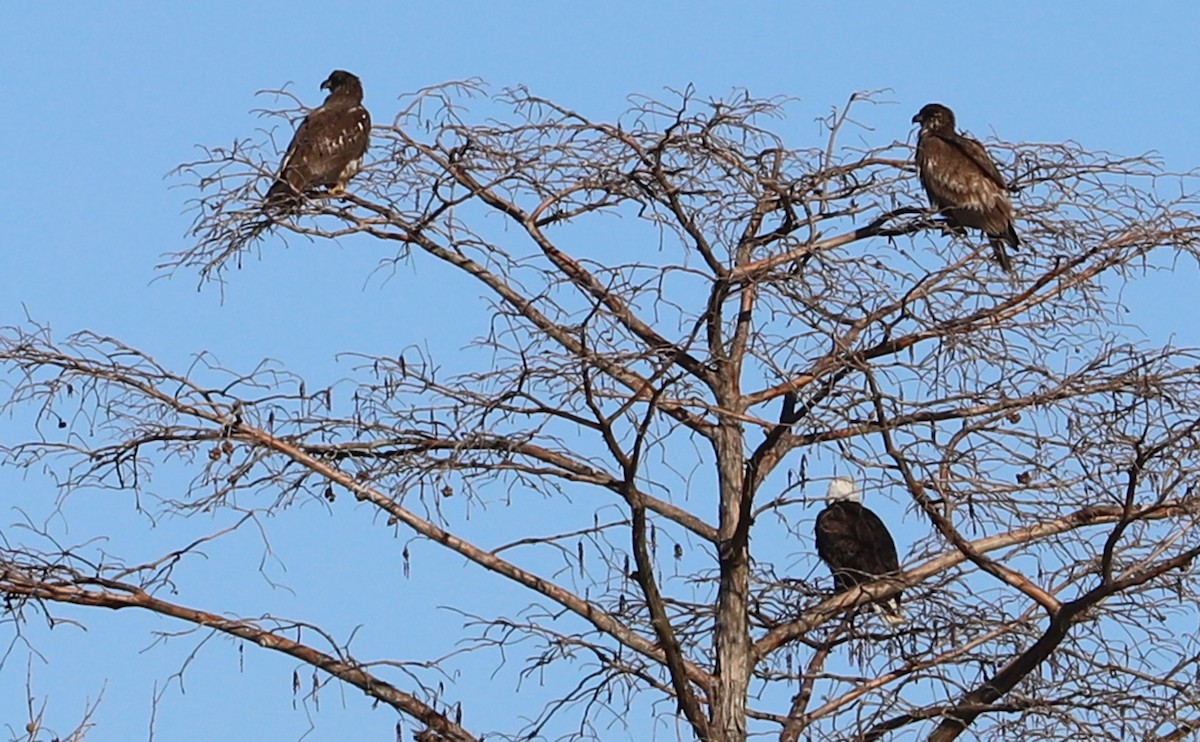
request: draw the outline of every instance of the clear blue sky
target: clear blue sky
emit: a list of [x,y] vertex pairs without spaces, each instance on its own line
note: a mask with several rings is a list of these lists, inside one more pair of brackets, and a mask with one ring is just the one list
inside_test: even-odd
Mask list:
[[[871,115],[875,145],[910,136],[912,114],[926,102],[945,102],[974,135],[1017,141],[1073,141],[1128,155],[1155,149],[1175,171],[1200,166],[1200,98],[1195,92],[1200,5],[1189,3],[862,3],[377,3],[358,5],[301,1],[283,3],[9,4],[0,23],[0,165],[0,325],[19,324],[27,314],[63,334],[85,328],[120,338],[179,368],[205,348],[227,365],[247,369],[266,356],[328,383],[351,372],[333,358],[340,351],[380,352],[425,341],[435,327],[396,320],[436,307],[441,324],[454,327],[457,302],[432,281],[411,280],[421,266],[405,266],[387,282],[369,276],[378,256],[356,254],[351,246],[273,245],[232,277],[223,299],[214,289],[197,292],[193,274],[155,281],[159,256],[185,247],[187,192],[165,173],[195,155],[195,145],[222,145],[253,134],[260,121],[250,110],[266,104],[254,91],[286,85],[311,105],[321,101],[318,85],[334,67],[352,70],[364,80],[367,105],[380,123],[393,118],[400,94],[439,82],[480,76],[496,89],[518,84],[596,118],[616,117],[632,92],[652,95],[693,84],[701,95],[720,96],[740,87],[759,97],[786,95],[799,99],[776,128],[793,147],[812,146],[819,134],[814,120],[858,90],[891,89]],[[464,593],[484,584],[463,568],[437,574],[417,563],[409,581],[398,578],[400,542],[383,537],[367,511],[342,508],[337,519],[312,506],[272,532],[279,559],[264,569],[297,591],[273,590],[254,570],[262,548],[248,532],[213,550],[212,559],[181,580],[183,603],[252,615],[269,612],[326,622],[343,634],[360,625],[371,656],[408,657],[434,619],[453,626],[455,618],[419,619],[404,602],[439,580]],[[152,632],[184,629],[161,619],[64,611],[85,621],[89,628],[27,626],[30,641],[43,655],[32,663],[34,693],[49,698],[48,720],[62,733],[78,718],[84,699],[105,692],[89,741],[145,738],[154,681],[163,684],[195,643],[186,637],[146,651]],[[309,726],[306,711],[291,708],[291,662],[248,649],[243,661],[224,640],[206,648],[157,711],[155,739],[298,739]],[[60,530],[68,542],[112,532],[114,551],[145,543],[144,556],[172,541],[170,522],[148,532],[147,520],[98,500],[68,504]],[[307,740],[390,739],[394,718],[370,709],[358,692],[325,688]],[[1195,316],[1195,291],[1132,292],[1137,321],[1158,335],[1176,332],[1194,343],[1198,335],[1176,318]],[[39,521],[49,516],[55,491],[33,474],[0,490],[0,525],[16,520],[18,505]],[[26,647],[18,642],[0,673],[0,723],[23,727]],[[468,699],[467,719],[505,718],[507,685],[486,698]],[[346,544],[322,564],[305,558],[344,529]],[[471,339],[464,331],[438,347],[449,351]],[[1168,285],[1194,287],[1194,266],[1185,266],[1186,281]],[[171,492],[170,471],[158,488]]]

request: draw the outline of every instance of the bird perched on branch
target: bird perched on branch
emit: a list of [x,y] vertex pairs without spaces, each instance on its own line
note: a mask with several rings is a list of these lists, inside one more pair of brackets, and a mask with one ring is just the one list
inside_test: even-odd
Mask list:
[[956,132],[954,114],[948,107],[935,103],[926,104],[911,120],[920,125],[916,149],[916,162],[920,181],[933,206],[939,210],[952,227],[981,229],[988,237],[996,260],[1005,272],[1012,272],[1012,262],[1004,246],[1016,249],[1020,243],[1013,224],[1012,209],[1004,179],[982,145],[977,141]]
[[[829,483],[825,507],[817,516],[815,530],[818,555],[829,567],[834,577],[835,591],[842,592],[880,577],[897,574],[899,570],[898,556],[894,540],[881,519],[861,503],[862,496],[854,481],[848,477],[836,477]],[[901,606],[901,594],[897,594],[874,604],[875,609],[887,624],[894,627],[903,623],[904,615]]]
[[331,195],[339,195],[344,192],[347,183],[361,168],[369,143],[371,121],[369,113],[362,105],[363,91],[361,82],[357,76],[343,70],[334,70],[319,87],[330,92],[322,105],[308,114],[295,132],[281,163],[278,174],[265,199],[264,210],[292,211],[299,206],[301,198],[323,188]]

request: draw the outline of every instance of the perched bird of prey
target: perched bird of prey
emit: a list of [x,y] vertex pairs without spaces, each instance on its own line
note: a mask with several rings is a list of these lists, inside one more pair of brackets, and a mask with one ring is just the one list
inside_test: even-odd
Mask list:
[[1012,263],[1004,245],[1017,249],[1020,243],[1013,224],[1012,209],[1004,179],[982,145],[977,141],[956,132],[954,112],[942,105],[930,102],[911,121],[921,124],[916,149],[916,162],[920,181],[933,206],[939,210],[953,227],[980,229],[988,236],[997,262],[1007,272],[1012,272]]
[[[835,591],[841,592],[883,576],[898,574],[899,570],[897,550],[892,537],[881,519],[872,511],[861,504],[861,494],[850,477],[836,477],[829,483],[825,507],[817,516],[815,529],[817,550],[820,557],[829,567],[834,577]],[[900,593],[874,604],[875,609],[889,626],[897,626],[904,622]]]
[[299,205],[301,197],[324,187],[332,195],[342,194],[349,180],[360,170],[369,142],[371,123],[369,112],[362,105],[363,90],[359,77],[342,70],[334,70],[319,87],[330,92],[322,105],[308,114],[295,132],[283,158],[276,180],[267,193],[264,208],[290,209]]

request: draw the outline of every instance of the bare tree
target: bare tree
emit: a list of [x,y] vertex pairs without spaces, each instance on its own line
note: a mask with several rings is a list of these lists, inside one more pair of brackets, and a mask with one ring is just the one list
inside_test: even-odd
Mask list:
[[[596,121],[517,88],[489,98],[475,81],[428,88],[410,96],[395,122],[374,129],[370,164],[339,200],[312,194],[301,213],[260,235],[261,202],[278,150],[251,140],[212,150],[180,170],[197,187],[195,242],[163,265],[224,282],[250,249],[266,257],[288,235],[323,240],[355,235],[380,251],[380,264],[458,270],[489,296],[490,330],[473,341],[469,371],[448,374],[427,352],[351,356],[357,374],[348,395],[267,365],[241,373],[206,363],[175,371],[119,341],[83,332],[60,342],[37,325],[6,329],[0,354],[11,381],[8,410],[36,410],[37,432],[5,449],[8,465],[52,470],[65,497],[112,488],[142,493],[156,467],[185,465],[195,474],[189,492],[158,507],[182,516],[230,508],[249,521],[316,497],[335,509],[363,502],[401,533],[437,546],[448,565],[465,560],[529,604],[519,616],[465,615],[457,641],[471,651],[525,657],[518,676],[551,668],[567,681],[544,706],[473,724],[452,683],[442,685],[455,641],[428,657],[356,658],[341,638],[299,619],[238,617],[173,600],[174,567],[198,546],[187,543],[155,560],[110,566],[8,536],[0,571],[10,627],[59,603],[146,610],[290,656],[366,693],[418,725],[415,740],[598,738],[619,723],[636,739],[658,734],[716,742],[905,737],[1016,739],[1184,739],[1200,724],[1195,627],[1200,533],[1194,481],[1200,468],[1200,352],[1146,342],[1129,326],[1120,297],[1126,283],[1200,253],[1193,175],[1167,173],[1152,156],[1120,157],[1070,144],[989,144],[1011,181],[1024,246],[1011,279],[989,262],[986,239],[946,231],[920,195],[907,143],[845,144],[875,137],[852,118],[862,94],[824,121],[827,137],[814,148],[795,148],[766,127],[788,103],[743,95],[705,101],[688,89],[661,100],[638,98],[617,122]],[[903,572],[834,596],[812,549],[813,502],[832,473],[850,474],[895,517],[908,510]],[[893,631],[858,606],[903,590],[909,622]],[[560,531],[496,538],[538,508],[552,511]],[[654,721],[623,718],[632,704],[653,709]]]

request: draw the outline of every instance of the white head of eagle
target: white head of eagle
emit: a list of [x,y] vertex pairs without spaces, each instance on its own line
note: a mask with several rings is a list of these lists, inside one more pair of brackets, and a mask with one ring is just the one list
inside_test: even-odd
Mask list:
[[[893,575],[899,572],[898,556],[893,538],[878,515],[861,504],[862,496],[854,480],[840,475],[830,481],[826,497],[826,507],[817,515],[815,531],[818,554],[829,567],[834,577],[835,591],[841,592],[884,576]],[[901,607],[901,594],[897,594],[874,604],[875,609],[889,625],[896,626],[904,622],[904,616]]]
[[837,476],[832,479],[829,484],[826,496],[826,502],[830,502],[844,501],[861,502],[862,496],[852,478],[845,476]]

